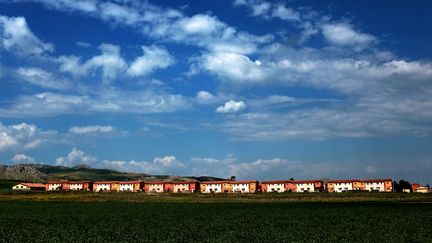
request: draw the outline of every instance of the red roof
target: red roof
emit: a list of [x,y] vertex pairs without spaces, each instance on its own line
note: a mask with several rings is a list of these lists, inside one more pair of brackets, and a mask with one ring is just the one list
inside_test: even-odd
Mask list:
[[173,184],[194,184],[199,182],[197,181],[174,181],[169,183]]
[[393,180],[388,178],[386,179],[369,179],[363,180],[366,182],[380,182],[391,181]]
[[69,184],[80,184],[91,183],[91,181],[70,181]]
[[94,182],[94,184],[115,184],[120,182],[117,181],[97,181],[99,182]]
[[237,181],[230,181],[231,184],[243,184],[254,183],[258,183],[258,180],[239,180]]
[[147,182],[143,182],[146,184],[165,184],[170,182],[167,181],[151,181]]
[[360,179],[339,179],[337,180],[330,180],[326,182],[329,183],[347,183],[360,182],[364,182],[364,180]]
[[67,183],[70,181],[64,180],[58,180],[56,181],[48,181],[47,184],[58,184]]
[[29,187],[38,188],[45,188],[45,184],[39,183],[18,183]]
[[280,184],[289,183],[289,182],[293,183],[293,181],[291,180],[272,180],[270,181],[264,181],[260,184]]
[[308,183],[323,182],[321,180],[295,180],[294,183]]
[[206,181],[200,183],[202,184],[219,184],[226,183],[230,182],[227,180],[223,180],[225,181]]
[[141,183],[141,181],[122,181],[117,183],[121,184],[130,184]]

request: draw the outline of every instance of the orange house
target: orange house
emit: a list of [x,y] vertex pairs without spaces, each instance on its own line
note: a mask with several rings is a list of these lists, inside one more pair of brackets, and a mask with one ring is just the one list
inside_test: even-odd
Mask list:
[[263,181],[261,184],[261,191],[264,192],[283,192],[291,190],[291,191],[295,191],[295,186],[293,183],[293,181],[287,180],[272,180],[270,181]]
[[230,181],[206,181],[200,183],[200,189],[202,193],[222,193],[226,191],[228,192],[231,190],[232,192],[232,187],[229,182]]
[[119,182],[117,181],[100,181],[98,182],[94,182],[93,185],[93,191],[97,192],[108,191],[119,191]]
[[144,185],[144,191],[146,192],[150,192],[161,193],[170,190],[171,192],[173,187],[167,182],[165,181],[153,181],[151,182],[145,182]]
[[366,188],[367,191],[371,191],[388,192],[392,192],[393,190],[393,183],[392,179],[386,178],[388,179],[371,179],[365,180]]
[[56,181],[48,181],[46,184],[46,190],[49,191],[56,191],[65,190],[69,190],[69,182],[66,180],[60,180]]
[[69,184],[69,188],[70,190],[74,190],[81,191],[79,190],[88,191],[92,191],[93,189],[93,182],[89,181],[70,181]]
[[175,181],[173,182],[167,183],[168,185],[169,183],[172,188],[172,190],[171,191],[175,193],[184,192],[194,192],[199,191],[199,182],[197,181]]
[[238,181],[232,181],[228,182],[232,185],[232,192],[237,193],[256,193],[258,190],[259,186],[259,182],[256,180],[240,180]]
[[118,183],[119,185],[119,191],[124,192],[130,191],[131,192],[136,192],[142,190],[143,188],[144,183],[140,181],[123,181]]
[[293,182],[296,186],[296,192],[319,192],[324,190],[324,186],[323,181],[319,180],[296,180]]

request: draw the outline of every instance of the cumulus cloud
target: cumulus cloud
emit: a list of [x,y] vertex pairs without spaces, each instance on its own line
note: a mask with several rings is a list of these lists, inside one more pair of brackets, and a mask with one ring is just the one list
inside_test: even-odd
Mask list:
[[91,125],[93,126],[82,126],[80,127],[76,126],[69,128],[69,132],[71,133],[78,134],[100,133],[110,133],[114,131],[114,128],[111,126]]
[[212,103],[214,101],[215,97],[214,95],[209,92],[205,91],[199,91],[196,96],[196,98],[197,102],[203,104]]
[[127,72],[130,75],[135,77],[138,76],[144,76],[156,70],[157,69],[161,69],[166,68],[174,63],[174,59],[168,52],[165,48],[160,47],[152,45],[153,46],[142,46],[143,51],[144,55],[135,59],[131,64]]
[[105,167],[114,169],[122,171],[129,171],[145,173],[150,174],[169,174],[173,175],[181,173],[184,171],[185,165],[181,162],[177,160],[175,156],[166,156],[164,157],[156,157],[152,162],[132,160],[128,161],[120,160],[104,160],[100,163],[99,167]]
[[64,157],[60,157],[56,159],[56,165],[63,166],[67,166],[69,167],[74,166],[80,164],[86,164],[90,165],[97,161],[97,158],[91,155],[88,155],[84,152],[78,149],[74,148],[73,148],[71,152],[66,156]]
[[224,104],[220,106],[216,109],[216,112],[223,113],[234,113],[245,109],[246,107],[246,103],[243,101],[237,101],[231,100],[229,101],[228,101]]
[[5,126],[0,122],[0,151],[10,150],[15,151],[21,151],[35,148],[44,144],[46,144],[56,137],[57,133],[56,131],[46,131],[40,129],[35,125],[24,123],[13,125]]
[[357,49],[364,48],[375,42],[376,42],[376,38],[371,35],[362,33],[354,30],[352,26],[346,23],[337,23],[335,24],[324,24],[322,27],[322,32],[327,41],[331,43],[331,44],[347,46],[352,46]]
[[35,163],[35,159],[27,155],[23,154],[15,154],[13,158],[12,157],[12,162],[16,164],[31,163]]
[[9,51],[22,55],[41,55],[47,52],[51,52],[54,48],[52,44],[46,43],[37,38],[30,29],[24,17],[9,17],[0,15],[0,37],[1,47]]

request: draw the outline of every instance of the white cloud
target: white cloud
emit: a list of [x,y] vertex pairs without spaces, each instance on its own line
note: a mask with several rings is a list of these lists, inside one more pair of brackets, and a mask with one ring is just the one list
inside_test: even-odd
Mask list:
[[171,112],[179,110],[186,110],[190,108],[191,104],[190,100],[183,96],[174,94],[168,94],[164,92],[155,92],[147,90],[139,91],[123,91],[115,89],[102,89],[93,95],[68,95],[57,93],[46,92],[33,95],[23,95],[10,102],[10,106],[0,108],[0,117],[32,117],[55,116],[69,114],[109,113],[126,114],[142,114]]
[[120,54],[120,47],[115,45],[109,44],[100,44],[99,48],[102,54],[98,56],[95,56],[89,60],[85,63],[85,67],[91,69],[95,69],[102,68],[102,77],[105,79],[115,79],[119,72],[123,71],[126,65],[124,60]]
[[71,152],[65,157],[60,157],[56,159],[56,165],[65,166],[71,167],[80,164],[85,164],[90,165],[97,161],[97,158],[91,155],[88,155],[84,152],[78,149],[74,148],[73,148]]
[[1,44],[0,47],[12,52],[23,55],[41,55],[47,52],[51,52],[54,48],[52,44],[45,43],[36,37],[32,32],[27,24],[25,17],[9,17],[0,15],[0,40]]
[[196,96],[196,99],[198,103],[203,104],[212,103],[214,101],[215,97],[214,95],[206,91],[199,91]]
[[194,34],[205,35],[211,34],[220,28],[224,27],[224,24],[223,24],[214,17],[206,15],[201,14],[197,14],[189,18],[185,18],[181,19],[178,23],[183,31],[189,34],[196,35]]
[[69,73],[75,76],[86,75],[91,71],[95,72],[101,70],[101,75],[104,81],[109,81],[115,79],[119,74],[125,72],[127,65],[120,53],[120,47],[116,45],[109,44],[103,43],[98,48],[101,52],[101,54],[93,57],[81,65],[80,58],[73,56],[62,56],[57,59],[60,64],[60,71]]
[[104,160],[97,166],[104,168],[110,168],[115,169],[121,171],[126,171],[139,172],[149,174],[168,174],[173,175],[181,173],[185,168],[184,164],[177,160],[175,156],[167,156],[163,157],[156,157],[152,162],[132,160],[128,161],[120,160]]
[[93,46],[91,45],[93,44],[91,44],[87,42],[81,41],[77,41],[75,44],[80,47],[88,48]]
[[90,2],[65,0],[60,1],[46,0],[39,0],[40,3],[49,8],[53,8],[60,11],[75,12],[80,12],[89,16],[101,19],[106,22],[129,27],[146,36],[166,41],[171,41],[203,47],[209,50],[221,50],[242,53],[251,53],[256,51],[258,45],[268,42],[274,37],[270,35],[262,36],[257,36],[244,32],[238,31],[233,27],[228,25],[209,14],[198,14],[191,16],[187,16],[183,13],[177,10],[170,8],[164,8],[151,4],[146,1],[123,1],[107,2],[95,0]]
[[166,68],[174,63],[174,59],[168,52],[165,48],[160,47],[154,45],[150,46],[142,46],[143,51],[144,55],[137,58],[132,62],[127,72],[130,75],[135,77],[138,76],[144,76],[156,70],[157,69],[161,69]]
[[351,46],[360,50],[370,45],[377,41],[375,37],[371,35],[362,33],[354,30],[352,26],[346,23],[337,23],[333,24],[324,24],[322,27],[322,32],[327,41],[331,43],[331,44],[347,46]]
[[35,163],[35,159],[31,157],[24,154],[15,154],[13,158],[12,157],[12,162],[16,164],[31,163]]
[[93,126],[82,126],[80,127],[76,126],[69,128],[69,132],[71,133],[78,134],[100,133],[110,133],[114,131],[115,129],[111,126],[91,125]]
[[237,101],[231,100],[220,106],[216,109],[216,112],[223,113],[234,113],[245,109],[246,107],[246,103],[243,101]]
[[32,85],[48,89],[61,90],[70,89],[72,86],[69,81],[63,80],[60,78],[45,70],[35,67],[19,67],[16,72],[16,77]]
[[10,150],[15,151],[21,151],[35,148],[44,144],[46,144],[53,140],[56,136],[58,132],[52,131],[48,131],[40,130],[37,126],[30,124],[24,123],[13,125],[5,126],[0,122],[0,151]]
[[217,53],[212,53],[206,54],[202,56],[202,68],[214,74],[223,79],[230,81],[241,83],[252,83],[261,82],[268,77],[271,73],[268,73],[266,68],[261,67],[261,61],[252,61],[246,56],[239,54],[233,53],[219,52]]
[[300,15],[300,13],[291,8],[287,7],[286,6],[282,4],[278,4],[275,8],[272,13],[272,16],[275,17],[279,18],[283,20],[295,21],[299,21],[301,20]]

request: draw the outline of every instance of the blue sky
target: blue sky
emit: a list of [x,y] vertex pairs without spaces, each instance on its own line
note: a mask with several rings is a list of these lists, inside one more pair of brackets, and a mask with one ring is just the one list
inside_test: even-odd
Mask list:
[[240,178],[280,179],[293,177],[297,179],[317,178],[384,177],[403,178],[427,184],[432,182],[432,54],[430,29],[432,4],[428,1],[290,1],[237,0],[233,1],[180,1],[88,0],[24,0],[6,1],[0,0],[0,160],[3,164],[26,163],[43,163],[70,166],[83,163],[96,167],[155,174],[232,176]]

